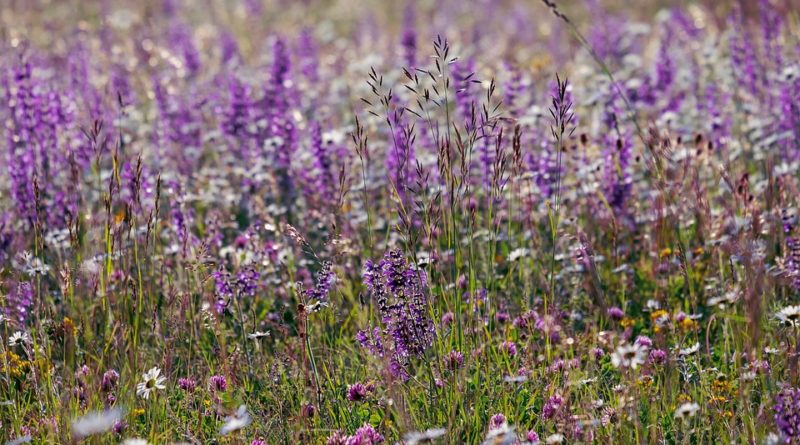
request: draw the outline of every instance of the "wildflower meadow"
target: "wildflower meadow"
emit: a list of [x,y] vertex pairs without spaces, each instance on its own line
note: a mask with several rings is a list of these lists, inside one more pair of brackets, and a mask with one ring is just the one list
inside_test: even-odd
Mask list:
[[0,0],[0,444],[333,444],[800,444],[800,3],[794,0],[401,0]]

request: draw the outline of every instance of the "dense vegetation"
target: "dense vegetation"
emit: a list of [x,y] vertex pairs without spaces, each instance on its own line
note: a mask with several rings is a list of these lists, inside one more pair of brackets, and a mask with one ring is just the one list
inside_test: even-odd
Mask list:
[[800,228],[797,220],[800,150],[800,24],[789,2],[638,2],[635,11],[623,2],[406,1],[171,0],[11,1],[0,3],[0,160],[0,440],[10,443],[228,444],[551,443],[798,443],[800,439]]

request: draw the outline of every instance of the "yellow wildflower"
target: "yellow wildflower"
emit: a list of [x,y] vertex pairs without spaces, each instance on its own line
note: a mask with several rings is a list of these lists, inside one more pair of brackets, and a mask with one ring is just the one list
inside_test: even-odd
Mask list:
[[652,321],[658,320],[662,318],[669,318],[669,314],[666,310],[660,309],[655,311],[650,314],[650,317]]
[[682,329],[687,330],[692,330],[697,328],[698,327],[698,323],[694,320],[689,317],[685,317],[681,322],[680,324]]
[[29,362],[21,359],[18,355],[11,351],[6,351],[4,355],[0,355],[0,374],[4,375],[7,373],[13,377],[21,377],[30,364]]
[[644,375],[640,377],[639,377],[637,381],[638,384],[643,387],[648,387],[653,385],[654,381],[654,379],[649,375]]
[[726,397],[722,396],[712,396],[710,400],[710,403],[717,404],[723,404],[727,402],[728,401]]
[[71,319],[71,318],[65,316],[63,320],[63,325],[65,333],[65,335],[71,333],[72,336],[75,336],[77,333],[77,329],[74,323]]
[[732,382],[722,379],[717,379],[712,382],[712,388],[713,392],[718,394],[721,393],[729,393],[732,389]]

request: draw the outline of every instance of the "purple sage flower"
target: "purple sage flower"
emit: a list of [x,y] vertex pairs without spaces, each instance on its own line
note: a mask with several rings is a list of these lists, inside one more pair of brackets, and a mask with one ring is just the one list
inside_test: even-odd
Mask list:
[[800,439],[800,388],[784,387],[778,394],[775,399],[774,409],[775,413],[775,421],[778,428],[786,439],[786,444]]

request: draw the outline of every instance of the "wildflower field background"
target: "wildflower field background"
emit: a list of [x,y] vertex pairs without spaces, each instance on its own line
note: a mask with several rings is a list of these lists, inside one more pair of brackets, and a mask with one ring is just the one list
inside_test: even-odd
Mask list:
[[795,0],[692,1],[330,0],[2,0],[0,12],[0,443],[13,444],[480,444],[761,444],[800,443],[800,228],[798,218],[800,175],[800,6]]

